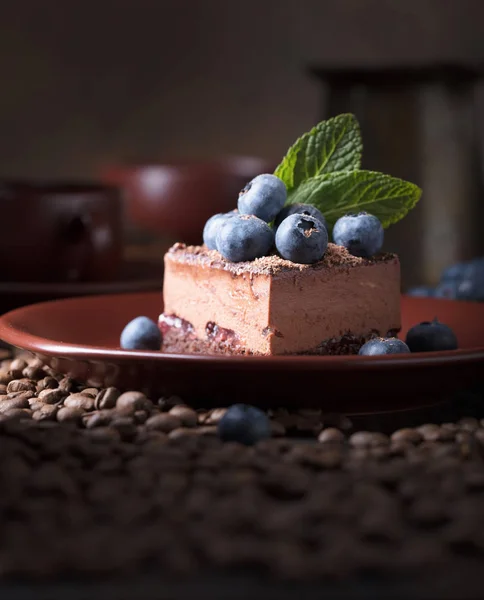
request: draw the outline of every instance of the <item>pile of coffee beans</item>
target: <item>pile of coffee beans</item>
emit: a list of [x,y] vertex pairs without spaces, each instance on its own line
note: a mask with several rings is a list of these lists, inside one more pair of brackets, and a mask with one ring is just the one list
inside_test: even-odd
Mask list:
[[388,432],[356,430],[347,418],[310,411],[291,412],[282,409],[271,414],[274,437],[250,447],[220,441],[215,427],[225,410],[195,411],[177,398],[148,398],[140,392],[86,387],[56,373],[33,358],[21,355],[0,365],[0,577],[56,577],[67,575],[90,576],[149,572],[189,574],[215,568],[249,568],[273,577],[298,579],[343,578],[364,573],[399,574],[436,568],[443,569],[459,560],[479,560],[484,549],[484,422],[470,416],[455,422],[422,425]]

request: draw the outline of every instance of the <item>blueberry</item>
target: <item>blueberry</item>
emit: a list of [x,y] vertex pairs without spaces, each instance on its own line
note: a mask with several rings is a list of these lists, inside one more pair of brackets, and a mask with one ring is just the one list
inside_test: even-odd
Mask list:
[[359,349],[359,355],[368,356],[410,353],[410,350],[405,343],[397,338],[376,338],[368,341]]
[[276,218],[274,222],[274,229],[276,230],[284,219],[293,214],[301,214],[305,216],[311,216],[319,220],[325,227],[327,230],[327,223],[325,218],[323,214],[315,207],[311,205],[307,204],[296,203],[285,206],[279,213]]
[[437,285],[434,291],[434,295],[436,298],[453,299],[459,299],[459,281],[450,279],[451,280],[443,281]]
[[328,235],[326,229],[322,223],[314,217],[297,214],[293,214],[283,220],[277,230],[275,238],[276,248],[282,257],[295,263],[310,264],[321,260],[326,250],[328,243]]
[[274,243],[274,233],[267,223],[252,215],[243,215],[237,214],[230,218],[224,220],[218,230],[216,238],[216,244],[219,251],[226,259],[233,262],[250,261],[268,254]]
[[355,215],[346,215],[337,220],[333,229],[333,240],[335,244],[345,246],[350,253],[355,256],[368,258],[379,252],[382,248],[384,236],[383,228],[380,222],[376,217],[365,212],[362,212]]
[[152,320],[145,316],[138,316],[127,324],[121,333],[120,342],[121,348],[128,350],[160,350],[162,341],[161,333],[157,324]]
[[434,290],[432,287],[428,286],[416,286],[418,287],[410,288],[406,293],[407,295],[415,297],[430,297],[434,296]]
[[466,262],[464,263],[457,263],[452,265],[444,270],[441,275],[440,280],[441,282],[456,281],[460,281],[466,279],[469,272],[470,264]]
[[259,409],[249,405],[241,404],[235,404],[228,408],[226,412],[219,422],[218,427],[218,435],[224,441],[238,442],[245,445],[252,445],[263,439],[270,437],[271,433],[270,421],[265,413]]
[[406,337],[406,343],[412,352],[426,352],[433,351],[454,350],[458,348],[458,344],[456,336],[450,327],[435,319],[430,322],[422,322],[409,330]]
[[458,298],[464,300],[484,302],[484,258],[480,259],[475,259],[469,263],[464,278],[459,281],[458,292]]
[[239,195],[238,202],[238,208],[240,213],[254,215],[266,222],[270,222],[274,220],[286,202],[287,194],[287,190],[284,182],[274,175],[267,174],[263,174],[256,177],[246,185]]
[[206,246],[211,250],[217,250],[216,241],[216,237],[219,227],[223,223],[225,219],[233,217],[237,213],[234,211],[227,213],[219,213],[209,218],[204,227],[203,234],[203,241]]

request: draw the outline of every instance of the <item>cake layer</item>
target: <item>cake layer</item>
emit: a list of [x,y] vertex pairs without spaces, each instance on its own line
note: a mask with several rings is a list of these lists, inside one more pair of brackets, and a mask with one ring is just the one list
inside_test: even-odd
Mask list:
[[[164,350],[168,348],[168,327],[187,339],[205,341],[215,350],[230,347],[232,352],[268,355],[277,354],[315,352],[329,340],[338,340],[348,335],[364,341],[373,335],[383,335],[400,329],[400,273],[398,257],[388,254],[369,259],[353,257],[342,247],[330,243],[323,260],[313,265],[302,265],[271,256],[244,263],[231,263],[224,260],[218,252],[208,250],[204,247],[191,247],[176,243],[165,256],[164,295],[164,314],[160,318],[160,326],[165,329]],[[174,318],[182,319],[178,323],[187,323],[187,329],[175,326]],[[215,338],[223,341],[222,345],[213,343]]]

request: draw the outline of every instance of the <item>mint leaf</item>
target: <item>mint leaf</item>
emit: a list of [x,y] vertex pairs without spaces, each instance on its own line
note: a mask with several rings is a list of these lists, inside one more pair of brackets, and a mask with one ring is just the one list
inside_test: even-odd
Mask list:
[[338,171],[346,171],[361,168],[362,142],[359,125],[354,115],[350,114],[342,114],[321,122],[310,131],[299,138],[289,150],[274,174],[284,181],[288,190],[294,189],[308,179],[327,173]]
[[377,217],[385,228],[403,218],[416,204],[420,198],[422,192],[420,188],[414,184],[377,172],[362,170],[353,170],[344,172],[330,173],[309,179],[291,192],[288,199],[288,203],[307,203],[315,206],[323,213],[327,220],[329,225],[333,225],[337,219],[348,213],[365,211]]

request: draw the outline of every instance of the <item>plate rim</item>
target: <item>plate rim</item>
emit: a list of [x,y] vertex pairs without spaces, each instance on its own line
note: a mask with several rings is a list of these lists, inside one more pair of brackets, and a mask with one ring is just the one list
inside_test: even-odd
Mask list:
[[[175,363],[208,363],[222,367],[246,366],[249,361],[252,368],[286,368],[298,370],[302,367],[313,370],[381,369],[396,369],[412,367],[442,366],[459,363],[472,363],[484,361],[484,346],[468,349],[373,357],[353,355],[323,356],[319,355],[235,356],[199,354],[173,354],[154,351],[126,350],[90,345],[77,345],[39,336],[19,328],[14,325],[23,315],[44,306],[68,305],[89,302],[108,301],[112,302],[118,296],[131,296],[136,297],[162,295],[160,291],[147,291],[135,293],[128,293],[93,295],[58,299],[27,305],[10,311],[0,316],[0,339],[14,346],[35,354],[81,360],[127,362],[135,361]],[[458,302],[445,299],[432,299],[441,302]],[[463,306],[474,303],[458,301]]]

